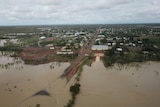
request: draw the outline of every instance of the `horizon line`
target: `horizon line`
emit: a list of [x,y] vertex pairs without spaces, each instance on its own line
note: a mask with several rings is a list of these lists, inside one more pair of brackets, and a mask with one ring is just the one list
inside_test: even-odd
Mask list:
[[158,23],[90,23],[86,24],[88,23],[82,24],[77,24],[79,23],[75,24],[77,23],[73,24],[20,24],[6,25],[0,25],[0,27],[10,27],[14,26],[12,27],[17,26],[63,26],[76,25],[134,25],[138,24],[136,25],[143,24],[160,24],[160,22],[156,22]]

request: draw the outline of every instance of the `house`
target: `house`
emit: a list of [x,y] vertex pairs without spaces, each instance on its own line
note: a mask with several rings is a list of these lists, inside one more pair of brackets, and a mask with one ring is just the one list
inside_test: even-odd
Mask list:
[[107,42],[108,46],[111,46],[113,44],[109,42],[108,44]]
[[142,41],[139,41],[136,43],[141,44],[142,44]]
[[51,50],[56,49],[54,47],[50,47]]
[[124,49],[120,48],[115,49],[120,52],[122,52],[122,50]]
[[41,36],[39,39],[41,40],[47,38],[45,36]]
[[48,44],[44,47],[52,47],[54,45],[52,44]]
[[107,41],[113,41],[113,38],[107,38]]
[[93,45],[91,49],[94,50],[108,50],[108,46],[106,45]]
[[120,45],[121,46],[123,46],[125,44],[121,42]]
[[103,35],[98,35],[98,38],[105,38],[105,36]]
[[60,55],[64,55],[69,54],[67,55],[72,54],[74,53],[71,51],[58,51],[57,54]]
[[116,44],[116,42],[113,42],[112,45],[115,46]]
[[137,45],[133,43],[132,46],[135,47]]
[[62,49],[59,51],[57,51],[57,54],[60,55],[64,55],[69,54],[67,55],[71,54],[74,54],[74,52],[69,49]]

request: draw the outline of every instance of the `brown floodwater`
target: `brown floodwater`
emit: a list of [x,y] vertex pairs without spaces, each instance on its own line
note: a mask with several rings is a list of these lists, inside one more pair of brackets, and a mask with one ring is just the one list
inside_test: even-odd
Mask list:
[[[62,107],[67,104],[68,100],[70,99],[70,95],[69,88],[72,83],[73,85],[72,79],[67,85],[65,77],[64,79],[59,78],[60,76],[63,72],[66,67],[69,66],[69,63],[55,63],[57,62],[47,64],[37,65],[25,65],[20,59],[16,60],[12,58],[1,56],[0,59],[0,65],[1,63],[0,70],[0,107],[35,107],[39,105],[42,107]],[[52,96],[41,96],[43,95],[32,96],[36,93],[41,90],[44,90],[48,92]],[[9,63],[10,63],[8,67],[4,67]]]
[[[160,62],[156,62],[136,63],[122,66],[117,64],[114,66],[109,68],[105,68],[102,62],[94,62],[91,67],[85,65],[81,77],[81,90],[76,99],[74,107],[160,107],[160,74],[159,76],[160,70]],[[42,107],[64,107],[67,103],[70,98],[71,100],[71,96],[68,88],[75,82],[74,76],[69,83],[66,83],[66,79],[59,78],[63,72],[65,68],[69,67],[69,63],[59,63],[55,62],[46,64],[36,65],[26,65],[19,59],[15,59],[7,57],[0,55],[0,107],[35,107],[39,105]],[[35,96],[33,95],[41,90],[44,90],[50,94],[50,96],[38,95]]]
[[81,91],[77,98],[76,105],[73,107],[160,107],[160,74],[159,76],[160,70],[160,63],[158,62],[148,62],[139,64],[137,63],[122,66],[117,64],[113,67],[107,68],[104,67],[102,62],[94,62],[92,66],[92,67],[85,66],[81,78]]

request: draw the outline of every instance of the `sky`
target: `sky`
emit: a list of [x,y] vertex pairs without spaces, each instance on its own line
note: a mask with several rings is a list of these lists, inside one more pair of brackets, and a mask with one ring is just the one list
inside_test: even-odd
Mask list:
[[68,24],[110,24],[137,23],[160,23],[160,0],[0,0],[0,26],[3,25],[41,25]]

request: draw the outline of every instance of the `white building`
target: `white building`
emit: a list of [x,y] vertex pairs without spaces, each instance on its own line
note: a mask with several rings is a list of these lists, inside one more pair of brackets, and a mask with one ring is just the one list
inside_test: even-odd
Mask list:
[[47,38],[45,36],[41,36],[39,39],[41,40]]
[[61,55],[72,54],[73,54],[73,51],[58,51],[57,54]]
[[108,50],[108,46],[106,45],[93,45],[91,49],[94,50]]
[[124,51],[123,50],[122,48],[117,48],[116,50],[120,52]]
[[98,35],[98,38],[105,38],[105,35]]

